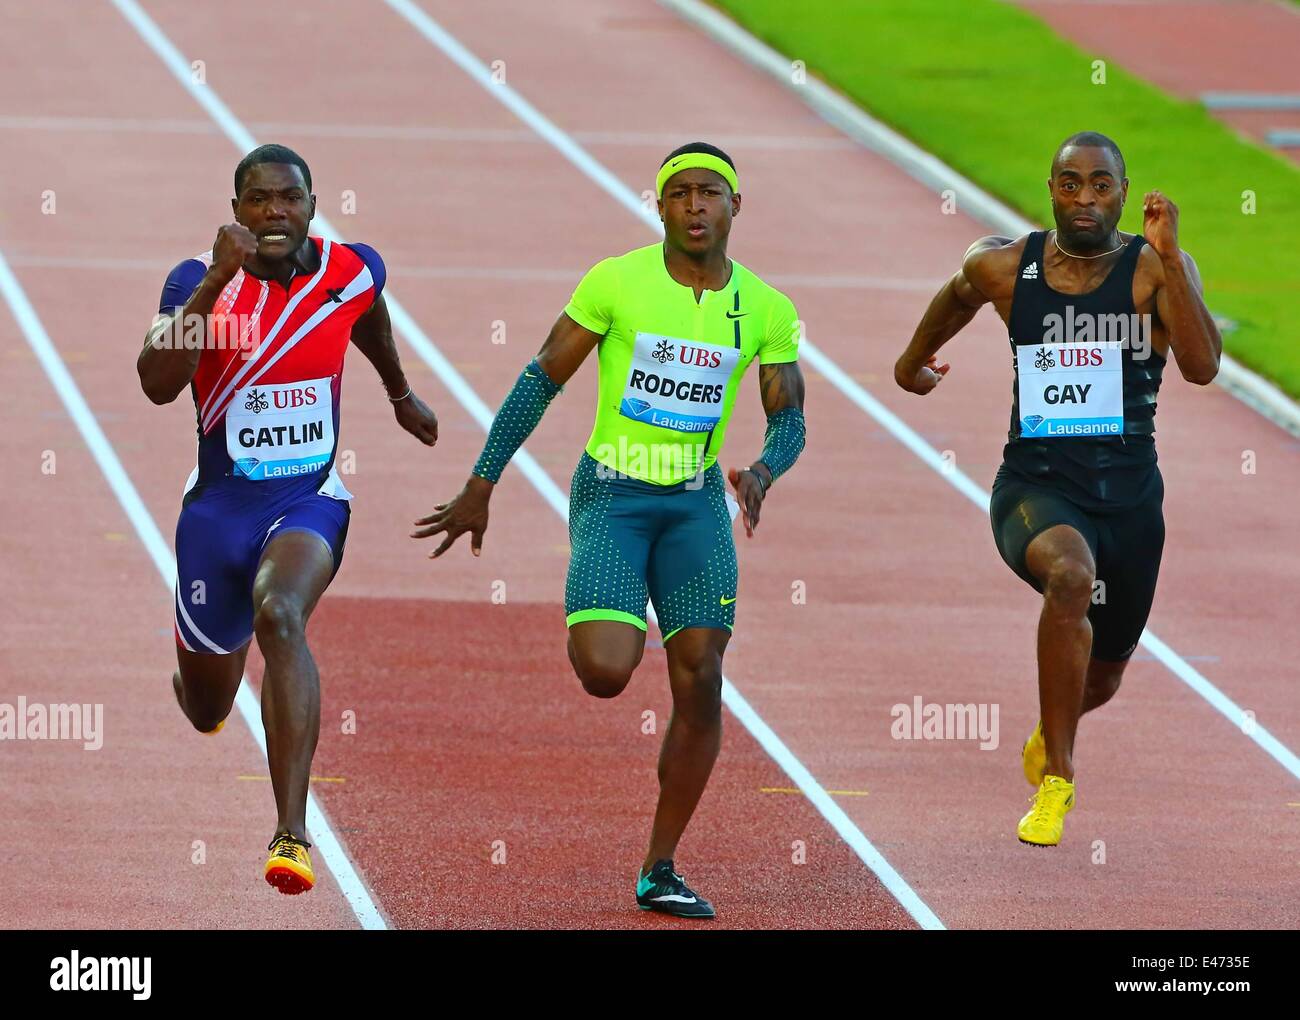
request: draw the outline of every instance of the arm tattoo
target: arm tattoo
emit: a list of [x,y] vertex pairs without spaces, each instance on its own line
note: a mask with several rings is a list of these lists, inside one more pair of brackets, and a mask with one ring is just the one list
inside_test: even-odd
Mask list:
[[796,361],[787,364],[760,365],[759,379],[762,401],[765,412],[769,416],[786,407],[802,408],[804,399],[804,381]]

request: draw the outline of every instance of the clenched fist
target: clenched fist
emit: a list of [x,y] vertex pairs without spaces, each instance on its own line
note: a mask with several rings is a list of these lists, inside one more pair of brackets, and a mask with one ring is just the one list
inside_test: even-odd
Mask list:
[[935,389],[947,374],[951,366],[947,363],[940,364],[936,355],[930,357],[924,365],[914,371],[911,367],[905,367],[904,359],[900,358],[895,369],[895,380],[900,387],[912,393],[924,395]]
[[256,254],[258,247],[258,239],[250,230],[237,222],[220,227],[213,246],[213,269],[227,280],[232,279],[241,268],[247,259]]
[[1164,258],[1178,258],[1180,252],[1177,235],[1178,221],[1178,209],[1174,202],[1158,191],[1150,191],[1144,197],[1143,210],[1144,214],[1143,233],[1145,238],[1158,255]]

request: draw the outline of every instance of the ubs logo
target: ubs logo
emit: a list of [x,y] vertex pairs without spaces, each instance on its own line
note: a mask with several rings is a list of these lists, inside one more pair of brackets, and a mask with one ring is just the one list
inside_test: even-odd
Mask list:
[[307,387],[275,391],[272,396],[276,408],[281,410],[315,405],[317,397],[314,387]]
[[254,413],[259,413],[268,409],[270,405],[263,393],[254,389],[249,394],[245,405],[245,409]]
[[660,340],[651,356],[661,365],[674,360],[673,346],[665,340]]
[[1052,352],[1046,349],[1040,349],[1035,359],[1035,367],[1045,372],[1056,366],[1056,362]]
[[680,362],[685,365],[692,365],[704,368],[718,368],[721,364],[721,352],[716,350],[707,350],[701,347],[692,348],[682,344],[680,351]]

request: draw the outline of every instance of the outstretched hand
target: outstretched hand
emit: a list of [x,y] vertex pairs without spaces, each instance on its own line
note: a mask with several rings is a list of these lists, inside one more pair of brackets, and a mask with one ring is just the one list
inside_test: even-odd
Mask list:
[[758,525],[761,507],[766,491],[755,470],[751,468],[740,470],[732,468],[728,473],[728,478],[735,490],[747,536],[752,537]]
[[484,534],[488,523],[488,506],[493,483],[477,476],[472,476],[459,494],[448,503],[436,505],[433,513],[416,521],[417,530],[411,533],[412,538],[427,538],[442,533],[445,537],[439,546],[430,554],[430,558],[439,558],[464,532],[469,532],[471,537],[471,550],[474,556],[480,556]]

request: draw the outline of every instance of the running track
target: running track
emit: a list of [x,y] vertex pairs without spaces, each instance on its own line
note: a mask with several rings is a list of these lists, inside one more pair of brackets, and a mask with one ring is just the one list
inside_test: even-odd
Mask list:
[[[1020,847],[1013,830],[1029,792],[1019,774],[1018,745],[1035,717],[1032,645],[1035,599],[1000,563],[979,510],[808,366],[810,448],[767,506],[757,539],[742,543],[741,611],[727,676],[826,790],[909,885],[948,927],[1295,927],[1300,789],[1292,775],[1159,663],[1141,655],[1116,701],[1080,729],[1080,803],[1056,852]],[[610,704],[585,697],[562,655],[563,521],[514,466],[501,484],[481,561],[460,548],[433,565],[404,537],[411,519],[458,490],[481,443],[482,429],[408,345],[407,374],[440,414],[443,438],[432,453],[398,431],[364,358],[349,369],[342,448],[355,452],[355,513],[346,563],[310,630],[324,678],[321,750],[315,791],[387,921],[395,926],[640,926],[660,922],[630,908],[630,879],[648,830],[659,736],[642,734],[644,712],[668,712],[662,652],[652,650],[628,693]],[[0,877],[17,890],[2,923],[16,926],[354,926],[357,919],[328,873],[313,896],[284,900],[256,873],[273,814],[263,761],[241,720],[211,739],[190,732],[170,696],[169,594],[11,315],[0,318],[8,406],[3,458],[18,477],[6,509],[3,698],[105,704],[106,746],[95,753],[61,742],[0,745],[8,773]],[[347,237],[375,244],[388,260],[391,290],[480,398],[494,407],[542,338],[581,272],[604,255],[648,242],[653,234],[384,3],[304,9],[280,1],[220,5],[149,3],[144,9],[249,132],[297,147],[312,163],[321,212]],[[792,294],[818,348],[983,487],[993,478],[1005,428],[1008,376],[1003,334],[989,313],[952,346],[952,378],[925,403],[893,389],[889,366],[931,293],[981,228],[814,117],[794,98],[652,3],[569,0],[548,5],[427,3],[422,8],[484,63],[503,59],[507,82],[635,193],[648,186],[661,154],[685,139],[710,138],[738,158],[747,202],[732,254]],[[112,4],[85,5],[75,23],[7,1],[2,119],[9,168],[0,248],[161,531],[169,538],[191,456],[192,415],[184,401],[154,409],[139,392],[132,363],[164,274],[225,223],[236,149]],[[1293,496],[1300,478],[1298,443],[1216,388],[1194,389],[1170,372],[1160,414],[1170,542],[1151,628],[1288,748],[1300,748],[1295,679]],[[915,923],[819,814],[790,780],[730,713],[722,759],[678,860],[735,926],[910,926]],[[998,703],[1001,745],[890,740],[891,705],[912,701]],[[527,449],[563,489],[590,424],[594,365],[570,384]],[[756,386],[738,411],[725,463],[744,463],[762,443]],[[340,214],[343,190],[356,192],[356,214]],[[57,213],[41,215],[44,191],[55,191]]]

